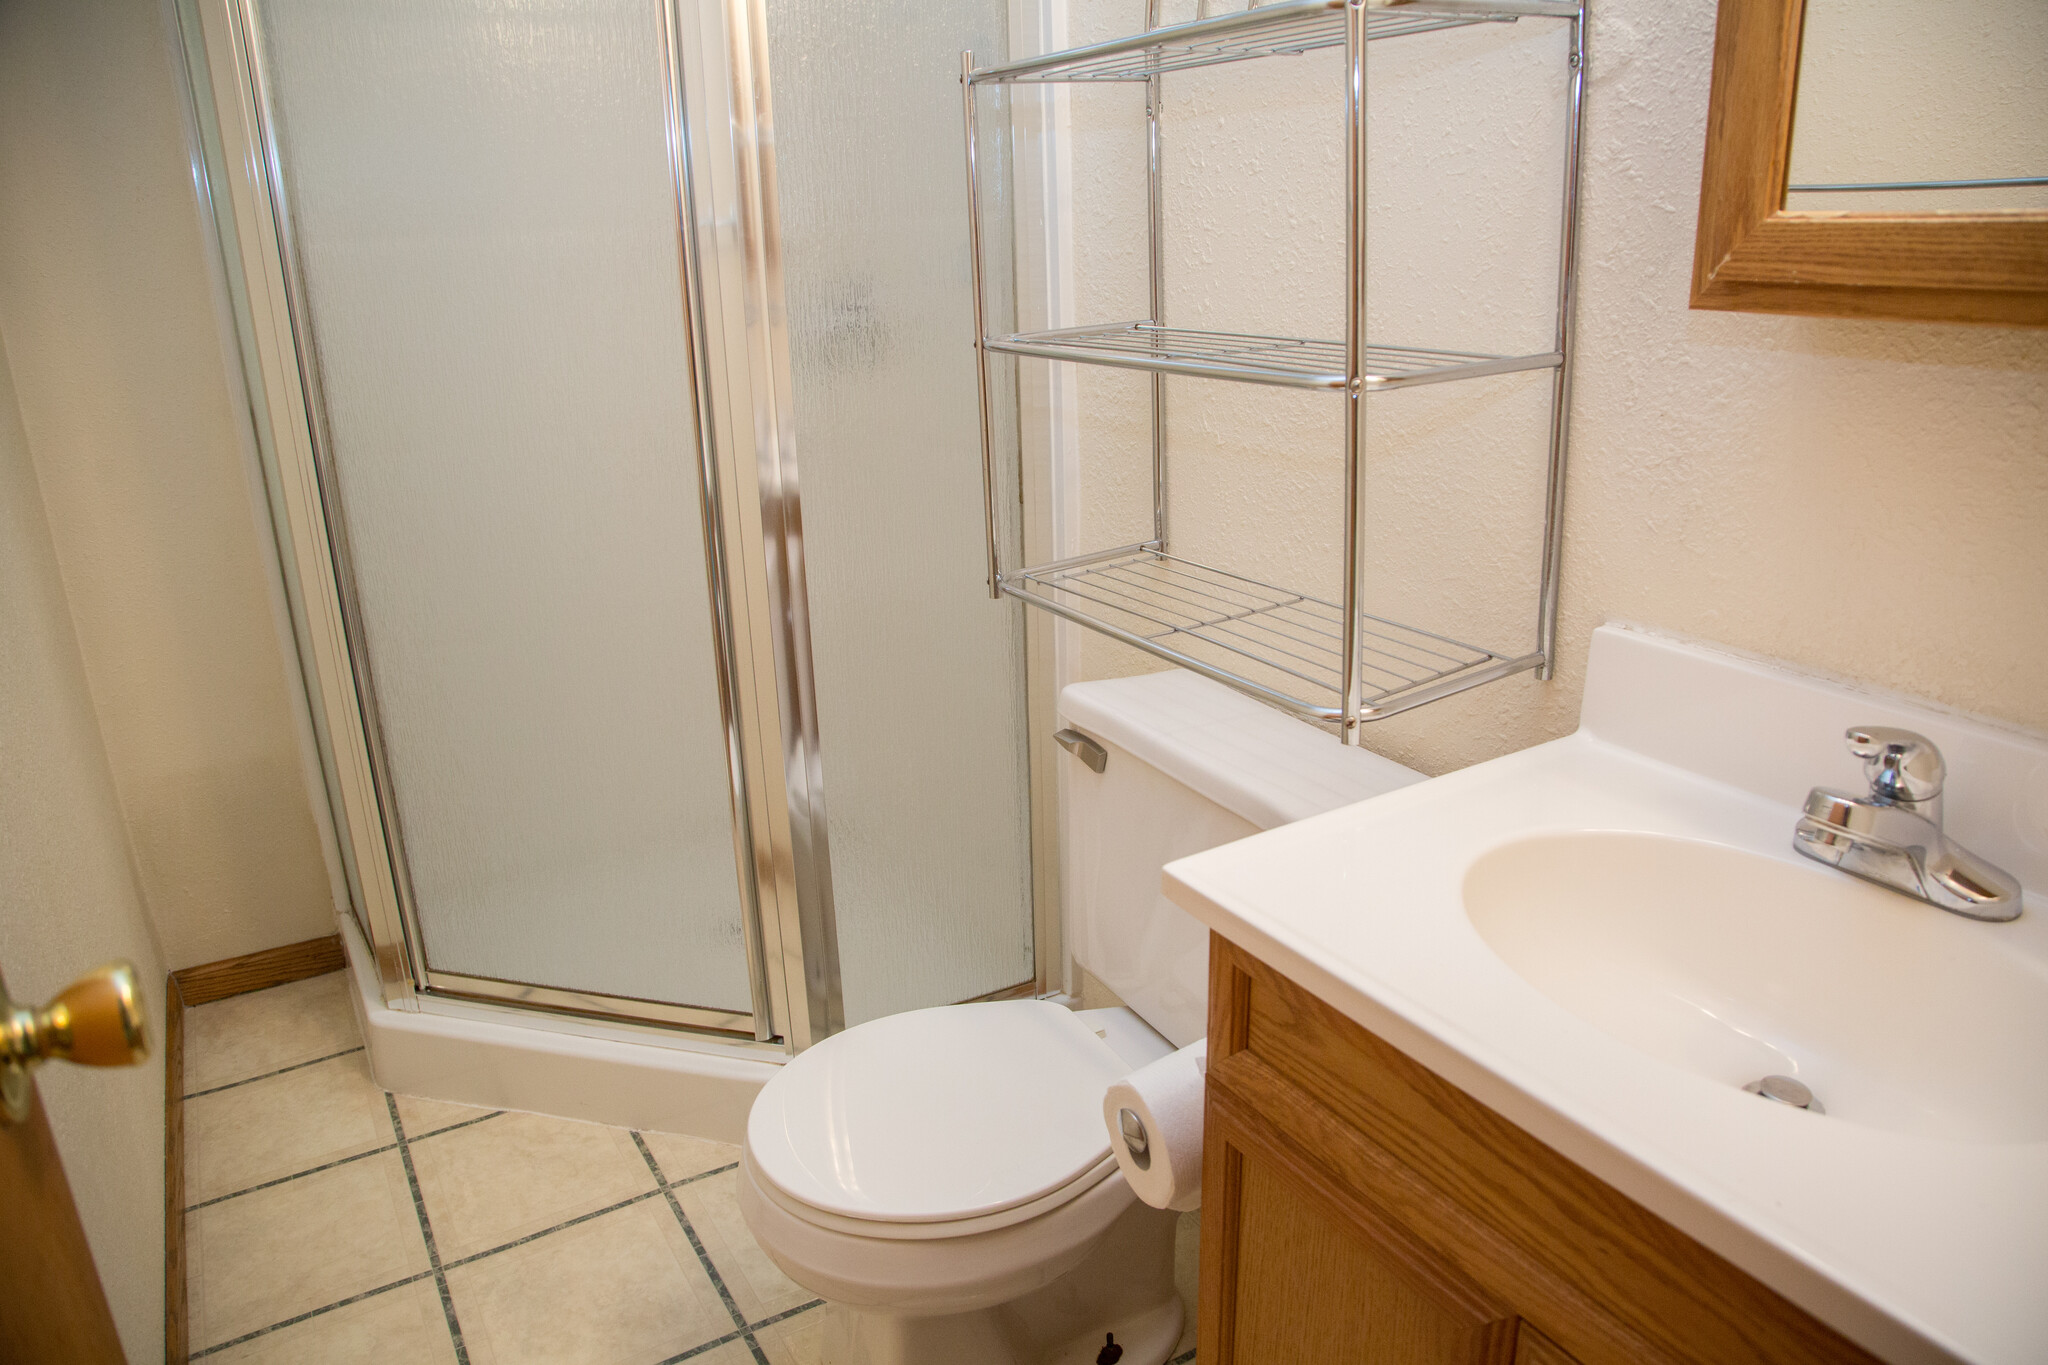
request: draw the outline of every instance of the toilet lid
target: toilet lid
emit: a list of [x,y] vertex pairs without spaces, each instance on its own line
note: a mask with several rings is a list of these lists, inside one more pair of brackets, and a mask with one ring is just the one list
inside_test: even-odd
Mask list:
[[867,1022],[828,1039],[792,1059],[762,1090],[750,1112],[746,1141],[756,1171],[797,1201],[841,1216],[881,1222],[938,1222],[974,1218],[1041,1198],[1085,1177],[1110,1155],[1101,1106],[1106,1087],[1130,1068],[1073,1012],[1048,1002],[1016,1000],[926,1009]]

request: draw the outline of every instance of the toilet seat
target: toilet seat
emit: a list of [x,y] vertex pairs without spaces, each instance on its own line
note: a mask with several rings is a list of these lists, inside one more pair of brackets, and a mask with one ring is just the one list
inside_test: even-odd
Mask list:
[[796,1200],[761,1173],[749,1154],[743,1154],[743,1162],[764,1198],[789,1214],[818,1227],[853,1236],[892,1241],[929,1240],[970,1236],[1009,1227],[1042,1216],[1076,1200],[1118,1171],[1112,1154],[1077,1180],[1025,1203],[984,1215],[938,1221],[890,1221],[850,1218]]
[[[1166,1274],[1169,1286],[1173,1214],[1141,1205],[1113,1164],[1106,1177],[1049,1210],[993,1230],[967,1232],[960,1222],[939,1225],[937,1235],[903,1236],[902,1229],[919,1225],[869,1223],[856,1229],[833,1227],[810,1210],[799,1213],[774,1195],[751,1161],[743,1159],[737,1188],[741,1211],[761,1247],[787,1276],[830,1302],[896,1313],[945,1314],[986,1310],[1048,1285],[1080,1263],[1118,1225],[1166,1224]],[[869,1235],[893,1227],[894,1236]]]
[[926,1240],[974,1235],[1036,1219],[1084,1195],[1116,1171],[1101,1113],[1101,1095],[1130,1066],[1074,1012],[1045,1001],[1009,1001],[934,1008],[879,1019],[828,1039],[796,1057],[763,1089],[748,1118],[746,1163],[762,1195],[788,1214],[822,1228],[880,1240]]

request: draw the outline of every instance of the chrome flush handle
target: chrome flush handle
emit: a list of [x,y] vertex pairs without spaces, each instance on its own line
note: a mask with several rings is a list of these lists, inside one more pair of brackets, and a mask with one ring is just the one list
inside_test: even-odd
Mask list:
[[1057,743],[1074,755],[1097,774],[1106,771],[1107,753],[1103,746],[1085,733],[1071,728],[1066,728],[1057,732],[1053,737]]

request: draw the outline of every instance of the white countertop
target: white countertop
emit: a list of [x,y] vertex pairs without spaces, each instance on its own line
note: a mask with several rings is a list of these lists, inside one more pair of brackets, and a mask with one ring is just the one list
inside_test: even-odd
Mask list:
[[[1462,876],[1478,854],[1528,834],[1590,830],[1640,831],[1724,844],[1812,868],[1791,849],[1791,830],[1807,786],[1860,781],[1839,740],[1848,724],[1897,724],[1930,735],[1950,759],[1949,833],[2016,874],[2029,889],[2026,914],[2006,926],[1955,921],[2048,980],[2048,741],[1646,632],[1608,627],[1597,633],[1581,730],[1572,736],[1184,859],[1166,868],[1166,892],[1199,920],[1877,1354],[1894,1361],[2048,1361],[2048,1142],[1952,1141],[1915,1136],[1777,1107],[1639,1051],[1575,1015],[1520,977],[1484,943],[1463,910]],[[1985,1046],[2022,1050],[2021,1065],[2048,1066],[2048,1037],[1987,1038]]]

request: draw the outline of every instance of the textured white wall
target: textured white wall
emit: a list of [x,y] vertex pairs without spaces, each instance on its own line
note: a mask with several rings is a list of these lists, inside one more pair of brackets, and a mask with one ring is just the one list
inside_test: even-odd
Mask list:
[[264,535],[222,351],[165,25],[156,0],[18,0],[0,7],[0,322],[84,664],[147,901],[174,969],[330,933],[334,912],[292,712],[295,666],[281,637]]
[[[1427,772],[1440,772],[1558,736],[1575,724],[1591,629],[1610,618],[1642,621],[2038,728],[2048,717],[2048,332],[1690,312],[1687,298],[1714,27],[1713,5],[1597,0],[1590,30],[1577,370],[1557,680],[1510,679],[1372,726],[1367,744]],[[1553,26],[1527,23],[1374,43],[1370,57],[1373,177],[1371,317],[1375,339],[1485,350],[1539,349],[1555,239],[1560,50]],[[1337,337],[1341,321],[1341,94],[1335,53],[1170,76],[1166,121],[1168,322]],[[1372,403],[1370,604],[1390,616],[1510,651],[1532,644],[1544,387],[1525,375],[1384,395]],[[1190,380],[1170,380],[1173,548],[1319,593],[1334,593],[1338,571],[1341,427],[1335,399]],[[1077,322],[1143,316],[1141,123],[1134,91],[1077,93],[1071,138]],[[1143,378],[1082,370],[1081,529],[1067,552],[1132,539],[1146,502]],[[1069,41],[1109,37],[1141,22],[1138,0],[1076,0]],[[1079,650],[1077,677],[1150,670],[1152,660],[1091,635]]]
[[39,1089],[128,1359],[134,1365],[163,1360],[164,963],[132,869],[122,817],[95,719],[4,351],[0,350],[0,931],[0,968],[14,997],[41,1003],[93,966],[121,957],[133,962],[141,975],[156,1052],[142,1067],[99,1070],[58,1064],[39,1071]]

